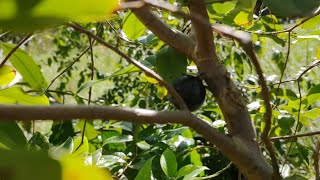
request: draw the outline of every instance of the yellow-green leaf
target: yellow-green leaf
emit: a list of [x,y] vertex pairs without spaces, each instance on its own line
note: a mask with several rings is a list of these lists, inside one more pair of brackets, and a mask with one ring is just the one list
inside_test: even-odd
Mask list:
[[47,96],[43,95],[37,96],[33,96],[29,95],[23,91],[23,89],[19,87],[11,87],[11,88],[0,90],[0,104],[16,104],[33,105],[37,104],[38,105],[49,105],[49,100]]
[[[24,81],[28,83],[32,89],[36,90],[42,90],[46,88],[47,87],[47,83],[39,67],[35,62],[31,56],[25,51],[19,48],[12,54],[12,55],[9,59],[12,64],[15,68],[22,76]],[[16,45],[4,43],[0,45],[0,46],[3,50],[6,56],[7,55],[8,55],[15,46]]]
[[16,75],[16,73],[13,67],[5,65],[4,66],[0,68],[0,86],[3,86],[8,84],[13,80]]
[[123,30],[126,35],[129,39],[134,40],[138,39],[145,31],[146,29],[145,27],[138,19],[133,13],[128,13],[126,17],[124,18],[125,22],[123,28]]
[[89,145],[87,137],[84,136],[83,138],[83,142],[81,145],[82,137],[80,137],[74,140],[74,148],[72,154],[78,156],[76,155],[80,155],[84,153],[88,153],[89,151]]

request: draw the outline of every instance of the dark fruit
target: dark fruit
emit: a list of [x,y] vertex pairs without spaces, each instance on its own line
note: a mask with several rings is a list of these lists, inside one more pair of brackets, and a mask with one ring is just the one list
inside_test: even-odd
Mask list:
[[[173,86],[183,99],[187,106],[190,111],[194,111],[200,108],[204,101],[205,100],[206,92],[205,86],[202,84],[202,80],[200,78],[193,76],[184,74],[178,78],[173,82]],[[177,105],[174,101],[175,106],[177,107]]]

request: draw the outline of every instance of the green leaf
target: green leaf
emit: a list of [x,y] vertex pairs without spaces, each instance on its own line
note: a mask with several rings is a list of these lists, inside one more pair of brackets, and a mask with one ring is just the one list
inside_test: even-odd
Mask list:
[[189,165],[186,165],[180,168],[177,173],[177,178],[182,177],[186,175],[191,173],[199,168],[198,166],[191,164],[187,164]]
[[194,165],[200,166],[204,165],[202,163],[200,154],[195,150],[193,150],[192,152],[191,150],[190,157],[191,163],[195,164]]
[[12,122],[7,121],[9,122],[1,122],[0,125],[0,149],[10,149],[14,150],[24,148],[27,146],[27,140],[22,131],[16,122]]
[[[12,54],[12,55],[9,59],[12,64],[22,76],[24,80],[24,81],[28,83],[32,89],[37,90],[41,90],[45,89],[48,85],[39,67],[34,61],[31,56],[27,55],[29,54],[23,50],[19,48]],[[4,43],[0,45],[0,46],[3,50],[6,56],[16,45]]]
[[134,14],[130,12],[131,13],[127,13],[126,17],[124,19],[125,21],[123,27],[123,31],[130,40],[135,40],[139,38],[145,32],[146,28],[138,19]]
[[223,3],[214,3],[212,4],[212,8],[216,13],[221,14],[225,14],[227,13],[235,7],[235,3],[233,2],[225,2]]
[[319,117],[320,112],[320,108],[314,108],[310,110],[302,113],[301,115],[304,117],[311,119],[315,119]]
[[275,134],[279,136],[281,135],[285,135],[289,133],[295,122],[295,120],[292,116],[288,115],[281,115],[279,116],[277,121],[278,125],[275,131]]
[[135,178],[135,180],[149,180],[153,179],[152,176],[152,161],[154,157],[153,157],[149,159],[148,159],[146,163],[144,164],[139,172]]
[[290,101],[298,100],[298,98],[296,94],[291,90],[289,89],[275,88],[271,90],[271,93],[275,95],[279,98],[280,98]]
[[160,164],[162,169],[167,176],[170,177],[175,177],[177,172],[177,161],[174,153],[169,149],[169,148],[165,150],[161,156],[160,160]]
[[1,179],[14,180],[45,180],[43,179],[50,180],[60,180],[62,176],[61,167],[59,162],[50,158],[46,153],[35,152],[17,151],[0,151],[0,175]]
[[51,131],[52,133],[49,139],[50,143],[55,144],[53,145],[58,145],[63,143],[70,137],[74,136],[75,133],[73,128],[72,121],[64,121],[60,122],[55,122],[52,124]]
[[234,8],[230,11],[228,13],[224,18],[223,20],[229,23],[234,23],[238,25],[243,25],[247,24],[252,21],[253,17],[253,11],[256,0],[248,0],[244,1],[238,0]]
[[320,1],[318,0],[306,0],[302,1],[292,0],[264,0],[264,3],[274,15],[282,17],[294,18],[295,17],[304,17],[310,15],[320,5]]
[[0,86],[3,86],[8,84],[13,80],[16,75],[16,72],[13,67],[5,65],[4,66],[0,68]]
[[52,148],[50,152],[51,157],[53,157],[55,159],[60,159],[66,156],[66,155],[70,155],[73,152],[74,144],[73,140],[70,136],[64,143],[59,146],[55,148]]
[[316,84],[318,85],[315,85],[311,88],[310,88],[308,92],[308,96],[314,94],[320,93],[320,84]]
[[[81,143],[82,139],[82,137],[78,137],[78,138],[74,140],[74,148],[72,154],[75,155],[79,155],[79,156],[83,154],[84,153],[88,153],[89,151],[89,144],[88,140],[86,136],[83,137],[83,141],[82,145]],[[79,145],[81,144],[81,146]]]
[[15,1],[9,0],[2,0],[0,3],[0,27],[9,29],[14,30],[27,32],[64,23],[68,21],[79,21],[83,22],[102,21],[109,17],[114,10],[118,7],[118,0],[110,0],[106,1],[102,0],[95,0],[91,1],[83,0],[70,0],[66,1],[62,0],[37,0],[27,1],[19,0]]
[[120,143],[133,141],[133,136],[131,135],[123,135],[119,136],[114,136],[109,138],[104,141],[103,145],[111,143]]
[[210,169],[204,166],[200,167],[199,167],[191,172],[192,173],[188,173],[183,179],[184,180],[188,180],[193,179],[201,173],[203,173],[204,170],[206,170]]
[[29,150],[30,148],[36,150],[38,148],[39,148],[44,151],[48,151],[50,147],[49,142],[46,136],[45,136],[39,132],[35,132],[30,140],[28,141],[29,145]]
[[187,60],[186,56],[182,54],[175,49],[168,46],[166,46],[159,51],[156,56],[157,56],[156,61],[156,66],[158,73],[162,76],[165,81],[169,82],[173,82],[176,78],[180,77],[183,73],[186,73],[187,65]]
[[49,100],[46,95],[36,96],[32,96],[25,93],[21,87],[11,87],[11,88],[0,90],[0,103],[5,104],[15,104],[34,105],[49,105]]
[[299,175],[292,175],[294,176],[290,176],[283,179],[284,180],[307,180],[309,179]]

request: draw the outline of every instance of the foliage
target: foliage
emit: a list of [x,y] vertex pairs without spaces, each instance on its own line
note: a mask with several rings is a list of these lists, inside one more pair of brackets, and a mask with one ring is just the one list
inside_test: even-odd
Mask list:
[[[170,102],[165,88],[138,68],[129,64],[116,53],[104,47],[82,34],[63,24],[67,21],[78,21],[84,28],[93,31],[96,35],[162,76],[165,81],[172,82],[183,73],[198,75],[193,61],[176,50],[166,45],[144,27],[131,11],[121,11],[111,16],[111,12],[116,9],[116,0],[109,4],[98,0],[90,1],[90,9],[86,8],[88,2],[58,1],[48,0],[24,2],[4,0],[0,2],[0,9],[6,9],[0,12],[0,46],[4,59],[31,30],[34,36],[15,51],[6,64],[0,68],[0,104],[46,105],[63,104],[91,104],[152,109],[162,111],[176,109]],[[97,120],[89,122],[76,119],[62,122],[22,122],[0,123],[0,159],[7,159],[0,162],[0,177],[10,177],[10,171],[2,171],[10,163],[18,168],[18,176],[34,178],[34,170],[50,168],[50,172],[41,171],[46,178],[57,179],[62,172],[63,178],[82,177],[111,178],[106,169],[116,178],[141,179],[193,179],[197,177],[222,179],[235,179],[238,175],[238,170],[234,165],[228,166],[230,162],[208,142],[188,127],[175,124],[134,124],[127,122]],[[266,76],[272,97],[273,112],[270,136],[274,137],[304,133],[318,128],[320,109],[318,101],[320,97],[319,72],[315,70],[319,64],[320,54],[319,42],[320,38],[319,23],[319,14],[290,32],[280,32],[298,23],[320,4],[316,1],[308,7],[304,4],[295,4],[293,10],[268,0],[262,6],[254,0],[218,3],[208,0],[207,7],[211,23],[223,23],[250,33],[254,42],[254,47],[259,57]],[[234,41],[215,34],[216,51],[239,88],[248,101],[248,108],[259,136],[264,126],[263,115],[265,111],[261,97],[257,77],[249,59]],[[281,172],[284,177],[307,179],[314,176],[312,151],[319,142],[316,137],[279,139],[274,141],[277,155],[282,163]],[[195,114],[210,123],[221,132],[227,134],[223,116],[211,94],[207,93],[206,102]],[[162,18],[170,27],[187,32],[190,24],[166,11],[158,10]],[[170,1],[185,10],[184,1]],[[102,169],[86,169],[82,164],[98,166]],[[275,14],[262,14],[265,5]],[[85,125],[85,131],[82,139],[82,132]],[[23,170],[23,166],[31,168]],[[76,169],[69,168],[75,165]],[[304,70],[311,67],[309,71]]]

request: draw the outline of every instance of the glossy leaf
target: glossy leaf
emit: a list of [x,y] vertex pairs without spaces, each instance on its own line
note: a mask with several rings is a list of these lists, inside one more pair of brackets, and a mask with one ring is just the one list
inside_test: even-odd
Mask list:
[[154,157],[153,157],[149,159],[144,164],[135,178],[135,180],[149,180],[153,179],[152,176],[152,161]]
[[205,170],[208,170],[208,168],[204,166],[200,167],[199,167],[186,175],[183,179],[184,180],[186,180],[193,179]]
[[61,159],[69,155],[73,152],[74,147],[74,143],[72,138],[70,136],[64,143],[57,147],[51,149],[50,153],[51,157],[55,158],[56,159]]
[[105,140],[103,144],[106,145],[104,144],[114,143],[118,143],[129,142],[133,140],[133,137],[130,135],[122,135],[120,136],[114,136],[109,138]]
[[163,171],[168,177],[175,177],[177,172],[177,162],[175,154],[174,154],[169,148],[165,150],[161,156],[160,160],[160,164]]

